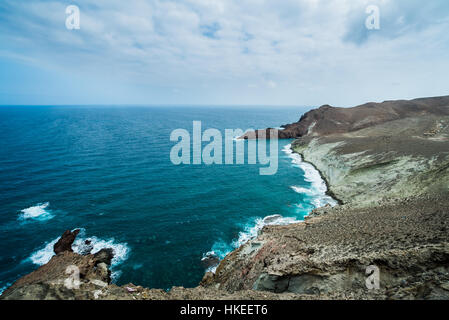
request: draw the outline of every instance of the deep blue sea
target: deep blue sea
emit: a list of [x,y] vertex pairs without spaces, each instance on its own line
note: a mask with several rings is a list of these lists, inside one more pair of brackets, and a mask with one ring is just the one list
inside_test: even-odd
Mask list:
[[260,165],[173,165],[170,159],[170,150],[176,143],[169,140],[173,129],[182,128],[192,132],[192,121],[202,121],[202,129],[215,128],[221,130],[275,127],[296,121],[309,108],[261,107],[175,107],[37,106],[9,107],[0,107],[0,289],[47,262],[52,257],[52,245],[66,229],[82,228],[75,250],[84,239],[92,239],[95,252],[104,247],[113,247],[116,255],[113,261],[113,279],[118,284],[132,283],[148,287],[168,289],[173,286],[193,287],[198,284],[206,270],[201,261],[205,254],[213,252],[221,258],[228,252],[254,235],[269,220],[263,220],[266,216],[277,215],[270,223],[288,223],[300,220],[315,207],[333,201],[324,195],[325,186],[315,171],[288,150],[289,140],[279,140],[279,167],[276,175],[266,176],[259,175]]

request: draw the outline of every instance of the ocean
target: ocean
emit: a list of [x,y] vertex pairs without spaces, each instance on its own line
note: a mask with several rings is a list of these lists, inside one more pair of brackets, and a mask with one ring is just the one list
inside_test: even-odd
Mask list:
[[259,175],[260,165],[243,164],[225,165],[174,165],[170,160],[170,151],[175,144],[170,139],[170,133],[178,127],[192,132],[192,121],[201,121],[203,129],[214,128],[220,130],[276,127],[296,121],[311,108],[293,107],[188,107],[96,106],[3,106],[0,112],[0,290],[51,259],[53,245],[66,229],[82,229],[74,248],[76,252],[84,239],[91,239],[94,245],[93,252],[111,246],[115,252],[112,268],[114,282],[120,284],[133,283],[147,287],[167,289],[173,286],[195,287],[207,269],[213,270],[213,266],[205,266],[201,259],[212,254],[222,258],[232,250],[253,237],[266,223],[283,224],[301,221],[313,208],[335,202],[325,194],[327,188],[317,172],[289,149],[291,140],[280,140],[278,147],[279,160],[277,173],[273,175]]

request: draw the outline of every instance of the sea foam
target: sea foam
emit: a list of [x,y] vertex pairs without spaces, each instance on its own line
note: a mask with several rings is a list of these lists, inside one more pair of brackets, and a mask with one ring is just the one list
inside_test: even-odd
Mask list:
[[53,213],[48,208],[50,204],[49,202],[44,202],[46,203],[39,203],[34,206],[24,209],[20,211],[19,219],[22,220],[27,220],[31,219],[35,220],[44,221],[48,220],[54,217]]
[[270,225],[286,225],[296,223],[300,221],[293,217],[284,217],[281,215],[271,215],[263,218],[257,218],[254,224],[248,225],[244,228],[244,231],[239,232],[239,237],[235,240],[232,243],[233,248],[237,248],[249,241],[257,237],[259,233],[265,226]]
[[333,198],[327,195],[327,187],[325,182],[321,176],[318,170],[311,164],[303,161],[302,156],[292,151],[290,143],[284,147],[282,151],[284,151],[291,159],[293,166],[300,168],[304,173],[304,180],[310,183],[310,188],[308,188],[297,186],[290,186],[295,192],[307,195],[310,199],[312,205],[316,208],[322,207],[328,204],[334,207],[337,203]]

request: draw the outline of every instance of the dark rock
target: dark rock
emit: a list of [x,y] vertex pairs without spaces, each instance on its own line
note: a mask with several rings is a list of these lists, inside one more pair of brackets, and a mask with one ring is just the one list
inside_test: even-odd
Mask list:
[[69,230],[66,230],[61,237],[54,245],[54,250],[55,254],[58,254],[65,251],[73,252],[72,247],[73,242],[74,242],[77,235],[78,235],[80,231],[81,230],[77,229],[73,231],[73,232]]
[[94,254],[94,258],[97,264],[104,263],[109,266],[114,256],[114,250],[111,248],[105,248],[107,249],[102,249],[98,252]]
[[207,269],[218,265],[220,261],[219,257],[213,252],[208,252],[208,253],[204,255],[205,256],[201,259],[201,263],[204,268]]

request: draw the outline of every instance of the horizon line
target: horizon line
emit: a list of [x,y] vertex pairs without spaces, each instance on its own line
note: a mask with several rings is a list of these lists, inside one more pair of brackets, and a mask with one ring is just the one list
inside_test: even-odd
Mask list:
[[318,105],[288,105],[284,104],[278,105],[246,104],[109,104],[105,103],[103,104],[0,104],[0,108],[3,107],[210,107],[208,108],[217,107],[275,107],[298,108],[304,108],[315,107]]

